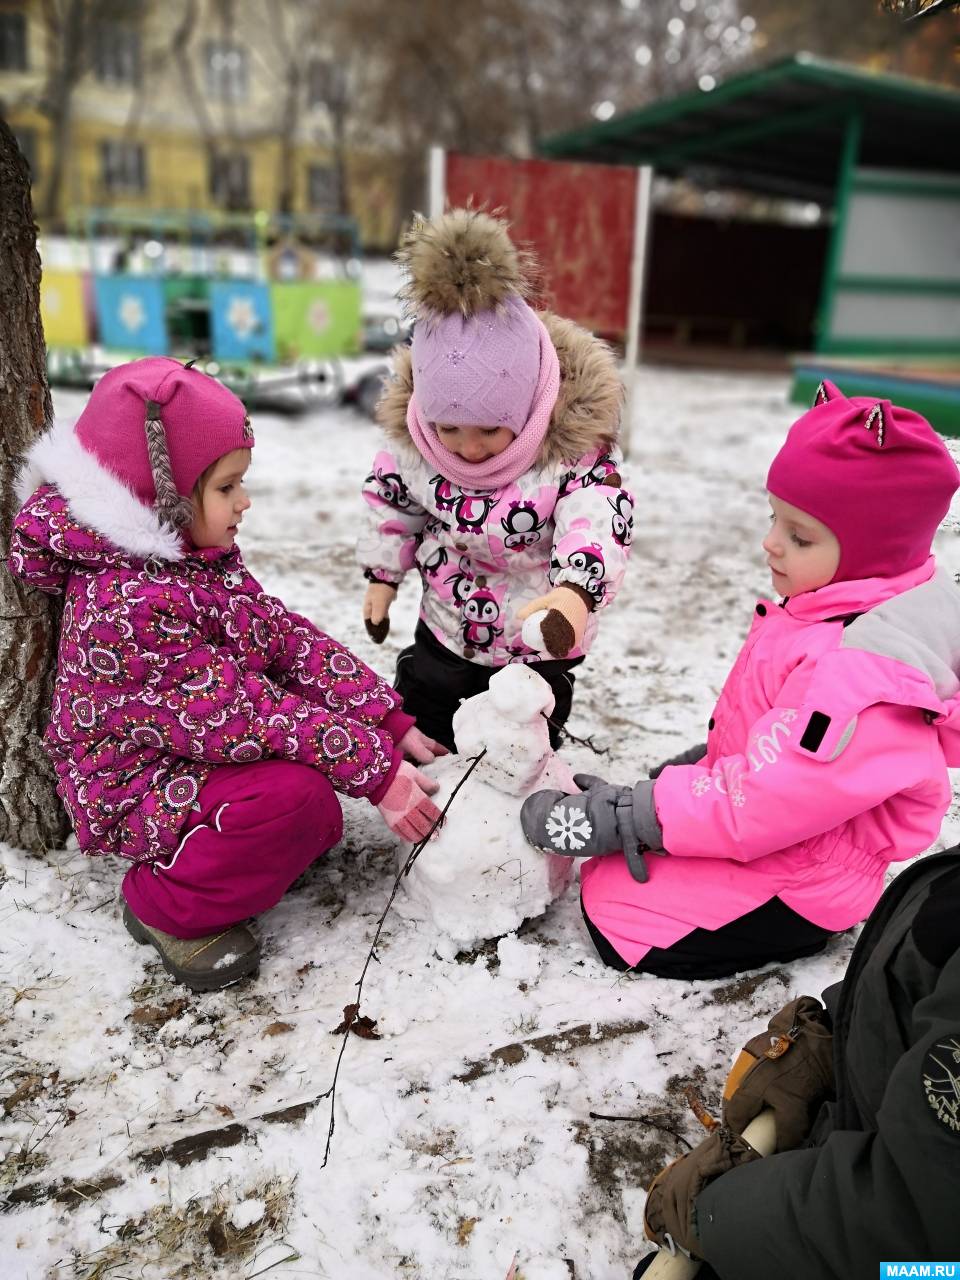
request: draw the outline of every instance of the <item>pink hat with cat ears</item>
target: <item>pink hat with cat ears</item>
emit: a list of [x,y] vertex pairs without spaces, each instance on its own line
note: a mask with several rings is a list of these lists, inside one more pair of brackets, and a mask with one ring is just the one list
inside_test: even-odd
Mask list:
[[868,396],[846,398],[833,383],[825,381],[819,386],[814,407],[796,421],[769,469],[766,486],[770,493],[823,522],[839,540],[842,555],[833,581],[896,576],[922,564],[930,553],[933,538],[960,483],[960,472],[940,437],[920,414]]

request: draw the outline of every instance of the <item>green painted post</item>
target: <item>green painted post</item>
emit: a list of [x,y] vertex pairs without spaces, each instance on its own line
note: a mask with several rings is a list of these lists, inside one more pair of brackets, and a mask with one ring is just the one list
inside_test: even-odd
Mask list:
[[857,111],[848,116],[845,129],[836,192],[835,219],[825,266],[820,305],[816,324],[815,347],[817,351],[824,351],[829,342],[837,283],[840,271],[850,199],[862,130],[862,116]]

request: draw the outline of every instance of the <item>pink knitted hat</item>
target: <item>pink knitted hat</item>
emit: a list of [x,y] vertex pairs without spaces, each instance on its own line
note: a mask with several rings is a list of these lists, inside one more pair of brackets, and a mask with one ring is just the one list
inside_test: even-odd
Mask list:
[[74,429],[80,444],[146,504],[154,507],[163,520],[181,528],[193,517],[188,499],[201,472],[227,453],[254,445],[253,432],[243,403],[217,379],[168,357],[149,357],[118,366],[105,374],[95,387]]
[[504,427],[519,435],[529,419],[540,377],[542,329],[535,314],[524,300],[531,260],[510,241],[506,223],[480,210],[455,209],[432,221],[417,220],[404,239],[398,257],[409,278],[403,295],[415,320],[412,348],[413,392],[421,419],[428,424]]
[[821,383],[815,405],[791,427],[785,442],[771,464],[767,478],[767,491],[823,522],[839,540],[842,555],[833,581],[896,576],[920,565],[930,553],[933,537],[960,483],[960,472],[942,441],[924,418],[909,410],[867,397],[846,398],[831,382]]

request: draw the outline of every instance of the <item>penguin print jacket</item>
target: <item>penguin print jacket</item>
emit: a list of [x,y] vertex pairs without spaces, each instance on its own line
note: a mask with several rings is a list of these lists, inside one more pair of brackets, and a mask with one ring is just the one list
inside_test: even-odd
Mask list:
[[396,349],[395,370],[377,409],[389,446],[377,454],[363,487],[367,513],[356,552],[367,579],[397,584],[415,567],[424,587],[420,615],[438,641],[457,655],[487,666],[543,660],[543,655],[523,643],[517,610],[555,586],[570,583],[585,589],[594,601],[582,644],[566,656],[576,658],[587,652],[597,631],[599,613],[614,599],[624,577],[632,537],[634,500],[624,485],[616,446],[622,400],[621,384],[613,358],[606,345],[570,321],[544,312],[540,315],[558,354],[561,374],[560,393],[535,464],[511,484],[492,490],[465,490],[437,473],[415,448],[407,427],[407,407],[413,390],[410,347]]

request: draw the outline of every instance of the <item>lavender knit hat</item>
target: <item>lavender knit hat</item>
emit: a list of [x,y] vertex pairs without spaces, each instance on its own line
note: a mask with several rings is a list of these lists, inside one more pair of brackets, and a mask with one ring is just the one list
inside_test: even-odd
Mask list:
[[413,393],[424,422],[464,426],[505,427],[518,435],[530,415],[540,373],[540,327],[534,312],[524,300],[531,260],[510,241],[505,222],[479,210],[456,209],[431,221],[417,219],[404,238],[398,258],[409,279],[402,295],[415,322],[412,349]]

